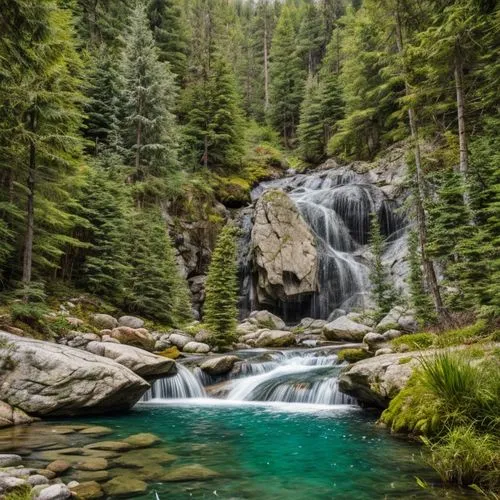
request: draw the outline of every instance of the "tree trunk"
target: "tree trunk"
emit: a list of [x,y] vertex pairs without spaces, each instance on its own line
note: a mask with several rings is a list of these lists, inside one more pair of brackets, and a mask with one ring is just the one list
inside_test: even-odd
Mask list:
[[[29,153],[29,159],[27,183],[27,189],[28,193],[27,198],[26,221],[26,230],[24,244],[23,266],[22,277],[22,281],[28,284],[31,282],[32,274],[33,241],[34,237],[34,206],[35,184],[36,156],[36,146],[33,137],[30,142]],[[36,119],[35,112],[32,112],[30,116],[30,129],[33,134],[36,127]]]
[[462,178],[463,186],[464,190],[463,195],[464,204],[468,207],[470,203],[469,195],[467,187],[468,163],[468,158],[467,139],[465,119],[465,103],[463,79],[463,62],[459,42],[457,41],[455,46],[454,59],[454,74],[456,89],[457,111],[459,138],[459,149],[460,153],[459,166],[459,171]]
[[268,37],[267,14],[267,4],[266,6],[266,11],[264,15],[264,97],[264,110],[267,111],[269,107],[269,76],[268,45]]
[[[421,255],[425,279],[430,292],[432,296],[435,309],[437,314],[440,319],[447,319],[447,314],[442,299],[433,262],[429,258],[427,254],[427,229],[426,216],[424,206],[425,193],[424,186],[424,177],[422,167],[421,154],[416,113],[413,107],[408,107],[408,115],[412,142],[414,147],[415,163],[415,188],[414,193],[417,223]],[[403,58],[403,39],[402,26],[398,1],[398,7],[396,10],[396,41],[399,54]],[[406,96],[410,96],[411,92],[406,74],[406,68],[403,59],[402,66]]]

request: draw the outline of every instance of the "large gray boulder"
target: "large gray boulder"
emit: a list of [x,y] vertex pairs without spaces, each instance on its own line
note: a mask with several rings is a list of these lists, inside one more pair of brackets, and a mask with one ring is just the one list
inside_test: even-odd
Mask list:
[[240,359],[236,356],[232,355],[226,355],[208,359],[199,366],[202,370],[210,375],[219,375],[224,374],[228,372],[232,369],[234,365]]
[[142,328],[144,327],[144,322],[145,321],[140,318],[132,316],[123,316],[118,319],[118,325],[135,329]]
[[176,374],[176,363],[171,359],[156,355],[141,349],[127,345],[93,341],[86,346],[86,350],[94,354],[111,359],[125,366],[143,378],[150,380],[161,377]]
[[168,341],[169,339],[170,344],[175,346],[182,350],[187,343],[194,341],[193,337],[180,331],[176,332],[178,333],[172,333],[169,337]]
[[39,416],[52,415],[70,416],[85,414],[94,414],[131,408],[149,387],[147,382],[124,366],[110,359],[81,350],[53,343],[15,336],[4,332],[0,332],[0,393],[6,403],[30,414]]
[[259,336],[256,341],[256,347],[288,347],[292,346],[296,344],[296,339],[294,334],[288,331],[272,330],[264,330]]
[[112,330],[109,335],[123,344],[129,345],[141,348],[149,351],[153,351],[155,347],[155,341],[149,331],[143,328],[139,328],[135,329],[130,327],[121,326]]
[[210,350],[210,346],[207,344],[199,342],[193,341],[191,341],[186,344],[185,344],[183,348],[183,352],[188,353],[207,354]]
[[262,195],[257,202],[255,209],[255,218],[251,236],[251,243],[255,265],[257,272],[257,297],[260,303],[273,302],[277,299],[286,300],[301,294],[318,292],[318,256],[314,236],[300,214],[295,204],[284,192],[277,190],[269,190]]
[[346,316],[342,316],[325,325],[322,332],[326,339],[334,341],[337,340],[344,340],[354,342],[358,341],[361,342],[366,334],[370,332],[370,327],[353,321]]
[[377,325],[377,331],[381,333],[391,329],[402,330],[408,332],[414,332],[418,329],[418,325],[411,311],[406,310],[403,306],[395,306]]
[[284,330],[286,327],[285,323],[282,319],[277,316],[266,310],[258,310],[251,313],[248,320],[251,324],[255,325],[260,328],[264,328],[278,330]]

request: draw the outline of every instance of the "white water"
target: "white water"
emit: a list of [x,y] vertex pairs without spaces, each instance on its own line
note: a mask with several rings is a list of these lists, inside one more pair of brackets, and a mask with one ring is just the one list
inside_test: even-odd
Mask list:
[[352,405],[356,401],[338,390],[338,374],[341,367],[335,353],[322,349],[301,350],[275,351],[266,351],[252,352],[253,356],[238,363],[228,375],[221,377],[211,377],[198,368],[194,368],[194,374],[186,367],[178,364],[178,373],[174,376],[157,380],[143,398],[142,402],[156,402],[173,399],[182,399],[203,398],[207,396],[203,386],[222,382],[227,384],[225,400],[232,401],[277,402],[328,405]]

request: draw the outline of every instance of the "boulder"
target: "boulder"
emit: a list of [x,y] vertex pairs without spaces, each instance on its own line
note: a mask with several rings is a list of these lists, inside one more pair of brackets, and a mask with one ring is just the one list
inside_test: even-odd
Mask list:
[[234,365],[240,359],[236,356],[232,355],[227,355],[218,357],[214,358],[211,358],[203,362],[200,366],[201,369],[210,375],[220,375],[224,374],[228,372],[232,369]]
[[207,344],[199,342],[191,341],[190,340],[183,348],[183,352],[190,353],[204,354],[209,352],[211,347]]
[[126,367],[109,359],[84,351],[57,344],[12,335],[0,331],[0,366],[9,365],[9,370],[0,371],[0,392],[5,402],[32,415],[53,415],[68,416],[97,413],[127,409],[134,405],[149,387],[148,383]]
[[49,484],[49,479],[44,476],[40,474],[36,474],[29,476],[27,479],[28,484],[32,486],[42,485]]
[[157,436],[151,433],[137,433],[139,434],[132,435],[125,439],[123,441],[130,445],[133,449],[137,449],[146,448],[153,446],[160,443],[161,439]]
[[131,316],[123,316],[118,319],[118,325],[121,326],[128,327],[133,329],[137,329],[142,328],[145,324],[143,320],[137,317]]
[[71,464],[65,460],[59,459],[57,459],[47,465],[47,470],[48,470],[55,473],[56,474],[61,474],[67,471],[71,466]]
[[171,347],[172,345],[169,339],[170,338],[170,334],[163,334],[162,336],[157,339],[155,339],[155,351],[162,351],[166,349]]
[[259,347],[287,347],[292,346],[296,344],[296,339],[294,334],[288,331],[274,330],[264,330],[260,335],[256,341],[256,345]]
[[256,332],[258,330],[258,326],[255,324],[247,320],[245,320],[245,321],[237,325],[236,330],[237,335],[241,336],[246,335],[250,333]]
[[212,336],[212,335],[209,331],[205,330],[201,330],[196,333],[195,337],[195,341],[197,342],[209,344],[211,340]]
[[286,301],[301,294],[310,294],[318,291],[318,270],[319,258],[317,253],[315,237],[302,217],[293,201],[284,192],[277,190],[268,190],[256,202],[254,223],[251,235],[251,246],[253,250],[253,257],[257,274],[257,298],[260,303],[274,303],[277,299]]
[[382,344],[383,344],[387,341],[386,340],[384,336],[380,334],[372,332],[366,334],[363,338],[363,343],[367,345],[369,350],[373,352]]
[[115,318],[110,315],[106,314],[94,314],[90,317],[92,324],[99,328],[112,330],[118,326],[118,322]]
[[334,310],[328,317],[327,322],[331,322],[338,318],[339,318],[346,315],[347,314],[345,310],[341,309],[334,309]]
[[120,452],[124,452],[132,449],[132,446],[128,443],[124,441],[101,441],[86,445],[84,449],[92,450],[115,451]]
[[375,352],[375,356],[378,356],[386,354],[390,354],[394,352],[390,347],[385,347],[383,348],[377,349]]
[[129,476],[117,476],[105,483],[104,482],[103,488],[106,494],[112,497],[117,497],[128,498],[142,494],[147,490],[147,483]]
[[249,322],[255,325],[259,328],[262,328],[276,330],[284,330],[286,327],[285,323],[282,319],[266,310],[261,310],[257,311],[253,311],[249,317]]
[[20,478],[9,476],[0,477],[0,494],[3,493],[13,492],[19,488],[27,484],[25,480]]
[[86,350],[97,355],[112,359],[118,363],[125,366],[143,378],[148,379],[152,379],[168,375],[172,375],[176,373],[176,363],[172,360],[129,345],[99,342],[91,342],[86,346]]
[[168,470],[161,479],[166,482],[200,481],[205,480],[213,479],[220,476],[220,474],[199,464],[194,464],[190,465],[185,465]]
[[155,340],[147,330],[142,328],[136,329],[125,326],[120,326],[112,330],[110,336],[123,344],[129,345],[150,351],[153,351],[155,346]]
[[108,468],[109,464],[107,459],[99,457],[85,457],[82,461],[77,463],[74,467],[76,470],[89,471],[95,471],[104,470]]
[[385,341],[389,341],[399,337],[402,335],[402,332],[398,330],[393,329],[389,329],[391,330],[387,330],[383,335],[383,339],[384,337]]
[[72,496],[71,490],[64,484],[55,484],[45,488],[38,493],[32,498],[35,500],[65,500],[71,498]]
[[28,415],[23,411],[18,408],[14,408],[8,404],[0,400],[0,428],[7,427],[15,425],[28,424],[34,422],[36,419]]
[[193,341],[193,337],[189,335],[182,332],[178,331],[178,333],[172,333],[169,338],[170,343],[175,346],[182,350],[186,344],[192,341]]
[[329,323],[326,324],[323,329],[323,335],[329,340],[344,340],[354,342],[363,340],[364,335],[370,332],[370,328],[368,326],[352,321],[346,316],[342,316]]
[[412,313],[401,306],[396,306],[378,323],[376,328],[378,332],[383,333],[391,329],[402,330],[408,332],[415,332],[419,326]]
[[[382,354],[352,364],[339,378],[339,389],[343,392],[355,397],[362,405],[371,407],[386,408],[389,403],[406,384],[414,369],[419,365],[421,357],[433,354],[436,351],[415,351],[410,353]],[[400,362],[403,358],[404,362]]]
[[89,435],[90,435],[94,437],[98,436],[102,436],[111,434],[114,432],[111,428],[103,426],[92,426],[84,428],[80,432],[80,434]]

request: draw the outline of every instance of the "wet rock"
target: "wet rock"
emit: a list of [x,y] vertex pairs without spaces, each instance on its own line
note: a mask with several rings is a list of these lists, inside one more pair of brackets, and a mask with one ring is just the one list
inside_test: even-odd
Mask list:
[[130,450],[132,447],[131,445],[123,441],[102,441],[100,442],[92,443],[85,446],[85,449],[95,450],[114,451],[121,452]]
[[113,431],[111,428],[103,426],[90,426],[92,427],[87,427],[81,430],[80,433],[82,434],[96,436],[101,436],[108,435],[113,433]]
[[112,330],[118,326],[118,322],[115,318],[110,315],[106,314],[93,314],[91,317],[91,321],[97,328]]
[[132,435],[122,441],[128,444],[134,449],[147,448],[155,445],[161,443],[161,439],[157,436],[151,433],[137,433],[139,434]]
[[209,359],[203,362],[200,366],[202,370],[211,375],[219,375],[224,374],[228,372],[232,369],[234,365],[240,359],[236,356],[232,355],[227,355]]
[[153,448],[151,449],[140,449],[131,451],[123,454],[115,459],[113,462],[113,467],[130,468],[140,468],[154,464],[165,464],[170,463],[176,460],[177,456],[170,454],[163,450],[158,448]]
[[45,477],[50,480],[54,479],[55,478],[57,474],[54,472],[50,470],[46,469],[39,469],[38,468],[37,473]]
[[67,471],[71,466],[71,465],[68,461],[60,459],[56,460],[55,460],[47,465],[46,469],[53,472],[57,474],[61,474]]
[[34,500],[65,500],[71,498],[72,494],[70,490],[66,485],[62,484],[55,484],[45,488],[37,494],[34,498]]
[[242,350],[251,348],[251,346],[243,342],[239,342],[234,344],[234,349],[237,350]]
[[285,323],[282,319],[266,310],[261,310],[257,311],[253,311],[249,316],[248,321],[262,329],[263,328],[275,330],[284,330],[286,327]]
[[123,316],[118,319],[118,325],[135,329],[143,328],[144,326],[144,321],[141,319],[137,317],[131,316]]
[[77,497],[85,500],[98,499],[103,497],[104,493],[101,487],[98,482],[94,481],[89,481],[77,484],[70,487],[71,490]]
[[90,481],[103,482],[108,480],[110,476],[109,472],[106,470],[102,470],[100,471],[79,471],[74,475],[74,479],[81,483]]
[[[257,295],[259,303],[273,302],[277,299],[285,300],[304,293],[315,293],[318,289],[318,265],[319,259],[317,254],[315,237],[300,214],[295,204],[284,192],[277,190],[269,190],[262,195],[257,202],[255,209],[255,216],[251,236],[251,243],[257,275]],[[282,326],[276,326],[265,325],[269,328],[282,329]]]
[[77,463],[74,467],[75,469],[85,471],[95,471],[104,470],[108,468],[109,464],[107,459],[98,457],[90,457],[92,458],[87,458],[82,461]]
[[49,479],[46,477],[40,474],[34,474],[27,478],[27,482],[32,486],[42,485],[49,484]]
[[209,352],[211,347],[207,344],[199,342],[191,341],[186,344],[183,348],[183,352],[190,353],[204,354]]
[[182,332],[178,331],[178,333],[172,333],[169,338],[170,343],[180,349],[183,349],[185,345],[194,340],[192,336],[189,335]]
[[103,484],[103,489],[107,495],[112,496],[127,498],[138,495],[145,492],[147,489],[147,484],[143,481],[126,476],[118,476]]
[[176,374],[176,366],[173,360],[159,356],[135,347],[129,345],[117,344],[112,344],[101,342],[91,342],[86,346],[86,350],[94,354],[112,359],[118,363],[130,369],[135,373],[146,379],[150,379]]
[[260,335],[256,341],[256,345],[259,347],[288,347],[292,346],[296,344],[296,339],[294,334],[288,331],[272,330],[264,330]]
[[365,334],[370,332],[370,328],[368,326],[355,322],[344,316],[324,325],[323,334],[328,340],[333,340],[362,341]]
[[0,361],[10,363],[11,369],[0,373],[0,393],[6,403],[33,415],[60,415],[69,416],[127,409],[133,405],[149,387],[148,383],[125,367],[113,361],[88,352],[53,343],[15,336],[0,331]]
[[163,475],[162,480],[166,482],[200,481],[213,479],[221,475],[217,472],[198,464],[193,464],[191,465],[185,465],[169,470]]
[[136,347],[150,351],[154,351],[155,341],[151,334],[145,329],[140,328],[136,329],[124,326],[120,326],[112,330],[110,336],[120,342],[120,343]]
[[22,457],[18,455],[14,454],[1,454],[0,457],[0,468],[10,467],[15,466],[21,465],[22,461]]

